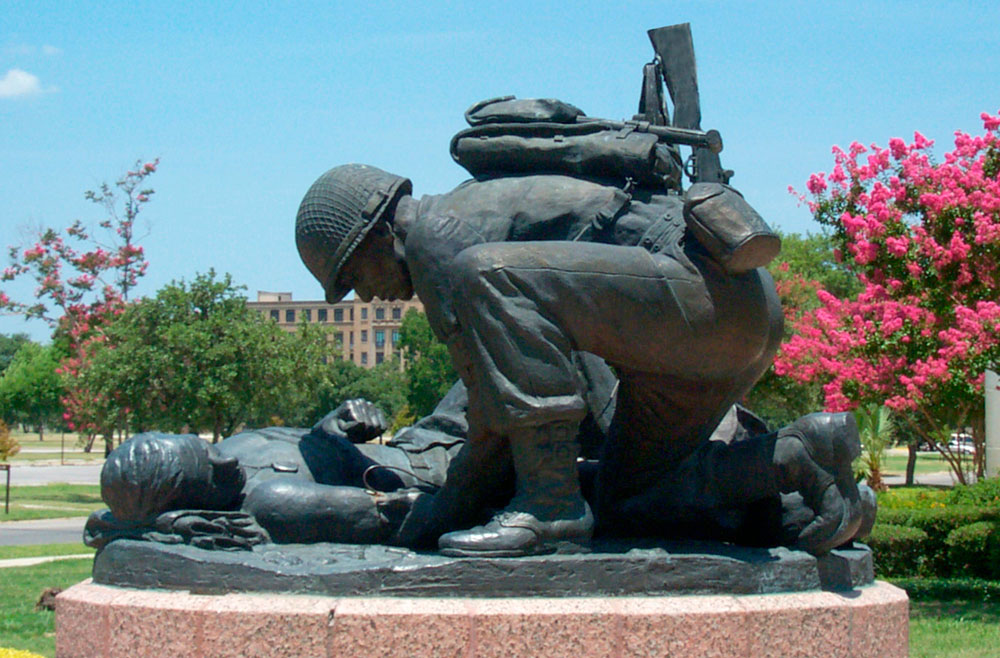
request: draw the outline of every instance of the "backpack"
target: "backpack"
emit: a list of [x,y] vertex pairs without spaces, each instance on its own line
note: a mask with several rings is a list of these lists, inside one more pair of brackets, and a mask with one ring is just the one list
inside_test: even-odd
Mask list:
[[466,111],[465,116],[471,127],[456,134],[451,141],[450,152],[454,160],[476,178],[529,174],[561,174],[590,179],[611,180],[658,188],[679,188],[680,168],[676,150],[661,142],[656,135],[636,129],[636,124],[618,124],[617,129],[611,121],[589,120],[579,108],[555,99],[517,99],[511,95],[478,102]]

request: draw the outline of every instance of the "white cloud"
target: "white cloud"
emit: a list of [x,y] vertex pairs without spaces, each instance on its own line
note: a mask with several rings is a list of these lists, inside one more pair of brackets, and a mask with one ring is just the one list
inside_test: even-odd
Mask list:
[[49,56],[56,56],[62,54],[62,50],[60,48],[47,44],[42,46],[41,50],[44,55]]
[[10,69],[0,80],[0,98],[14,98],[34,95],[42,92],[42,88],[38,77],[25,71],[18,69]]

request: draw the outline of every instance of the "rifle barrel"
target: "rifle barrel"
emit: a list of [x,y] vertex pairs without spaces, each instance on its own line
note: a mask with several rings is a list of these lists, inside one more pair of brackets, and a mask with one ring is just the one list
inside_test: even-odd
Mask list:
[[669,126],[659,126],[637,121],[617,121],[588,117],[577,117],[577,123],[598,123],[613,130],[631,130],[650,133],[670,143],[706,148],[717,154],[723,150],[723,144],[721,134],[716,130],[703,131],[695,129],[688,129]]

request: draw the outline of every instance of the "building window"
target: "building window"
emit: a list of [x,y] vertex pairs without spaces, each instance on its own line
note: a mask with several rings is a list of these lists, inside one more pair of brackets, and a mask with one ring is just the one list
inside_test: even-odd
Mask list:
[[362,343],[366,343],[368,339],[368,331],[366,330],[361,330],[360,341]]
[[360,356],[360,361],[362,365],[367,365],[368,361],[368,353],[366,352],[362,352]]
[[294,309],[287,309],[285,312],[285,323],[295,323],[295,313]]
[[344,336],[343,332],[337,332],[334,336],[334,343],[338,349],[342,348],[343,344]]
[[392,345],[396,347],[399,343],[401,336],[401,331],[395,328],[392,332]]
[[384,353],[382,352],[376,352],[375,357],[375,361],[376,365],[379,364],[383,363],[384,359]]
[[334,308],[334,322],[339,323],[343,322],[343,317],[344,313],[342,308]]
[[271,309],[270,312],[270,318],[276,322],[280,321],[280,311],[277,309]]
[[303,321],[306,322],[311,322],[312,316],[311,309],[304,309],[303,312]]
[[402,307],[393,307],[392,310],[392,320],[400,320],[402,315]]
[[349,333],[349,338],[350,346],[352,346],[353,347],[355,342],[354,337],[354,332],[352,331],[350,332]]
[[360,314],[361,320],[366,320],[368,317],[368,308],[363,306],[360,310],[361,316]]
[[328,319],[328,313],[327,309],[317,309],[317,321],[321,323],[326,323]]
[[349,310],[349,321],[353,322],[354,320],[354,309],[352,306]]
[[385,310],[382,306],[375,309],[375,320],[385,320]]
[[385,330],[374,330],[374,340],[376,347],[380,348],[384,346],[385,342]]

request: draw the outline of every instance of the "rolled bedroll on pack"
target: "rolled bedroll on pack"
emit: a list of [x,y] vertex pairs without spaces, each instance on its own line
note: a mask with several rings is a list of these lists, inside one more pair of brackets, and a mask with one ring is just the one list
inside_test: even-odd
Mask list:
[[611,130],[599,123],[568,124],[562,123],[534,122],[530,123],[495,123],[482,125],[461,131],[451,141],[450,152],[455,161],[476,177],[534,173],[557,173],[590,178],[634,179],[638,184],[661,185],[667,170],[658,165],[658,139],[655,135],[631,130]]

